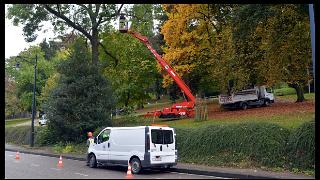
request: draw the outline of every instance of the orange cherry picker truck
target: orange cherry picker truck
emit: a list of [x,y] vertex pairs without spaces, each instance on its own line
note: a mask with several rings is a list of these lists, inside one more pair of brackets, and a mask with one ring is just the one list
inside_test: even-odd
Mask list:
[[173,104],[170,108],[165,108],[161,111],[162,110],[157,110],[153,112],[149,112],[145,115],[146,117],[151,116],[155,116],[161,118],[173,118],[190,117],[194,117],[194,112],[195,102],[196,98],[192,94],[190,89],[173,69],[153,48],[150,43],[147,37],[135,32],[128,29],[128,23],[125,18],[124,15],[120,15],[119,22],[119,31],[122,33],[127,33],[138,39],[147,46],[147,47],[152,53],[155,57],[158,62],[165,71],[167,71],[179,87],[181,90],[187,97],[184,102],[180,103]]

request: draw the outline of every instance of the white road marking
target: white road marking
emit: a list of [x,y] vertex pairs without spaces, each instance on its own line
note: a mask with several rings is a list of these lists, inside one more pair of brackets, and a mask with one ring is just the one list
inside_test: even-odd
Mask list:
[[13,157],[15,155],[10,154],[9,156]]
[[89,175],[78,173],[74,173],[76,174],[84,176],[88,176]]
[[35,164],[33,164],[32,162],[31,166],[39,167],[41,165]]
[[49,169],[56,170],[60,171],[62,169],[55,168],[51,168]]
[[213,176],[204,175],[192,174],[184,173],[174,172],[170,172],[168,173],[182,174],[190,175],[197,176],[211,177],[212,177],[220,179],[230,179],[232,178],[228,178]]

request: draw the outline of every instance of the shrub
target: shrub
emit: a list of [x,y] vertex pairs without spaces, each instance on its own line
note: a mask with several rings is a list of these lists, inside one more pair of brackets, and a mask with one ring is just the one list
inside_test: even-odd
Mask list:
[[56,143],[58,139],[57,138],[51,131],[50,132],[47,126],[43,126],[45,127],[41,127],[37,129],[35,136],[35,144],[39,145],[40,146],[50,145]]
[[316,122],[312,121],[311,122],[307,122],[303,124],[298,128],[294,130],[292,134],[290,135],[287,147],[288,154],[289,158],[288,158],[290,166],[292,167],[303,168],[314,168],[315,162],[315,123]]
[[277,89],[274,90],[274,94],[277,96],[281,96],[288,95],[296,94],[296,90],[294,88],[286,87],[285,88]]

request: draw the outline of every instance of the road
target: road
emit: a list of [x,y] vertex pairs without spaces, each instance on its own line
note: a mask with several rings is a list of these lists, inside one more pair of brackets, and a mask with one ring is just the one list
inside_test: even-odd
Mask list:
[[[18,178],[31,179],[65,179],[69,178],[76,179],[119,179],[126,179],[126,175],[127,169],[123,167],[107,167],[91,168],[85,165],[84,161],[73,160],[67,159],[63,159],[63,167],[58,169],[57,165],[59,158],[44,156],[29,154],[20,153],[20,160],[15,160],[15,152],[5,151],[5,179],[13,178],[18,179]],[[201,175],[185,174],[186,173],[169,172],[157,170],[147,170],[140,174],[134,175],[133,179],[220,179],[223,177],[218,177]]]

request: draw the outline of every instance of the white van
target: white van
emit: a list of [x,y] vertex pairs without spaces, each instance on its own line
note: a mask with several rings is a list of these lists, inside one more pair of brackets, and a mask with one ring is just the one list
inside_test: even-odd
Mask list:
[[128,166],[128,161],[132,168],[132,173],[136,174],[139,173],[142,168],[159,167],[169,168],[177,164],[177,153],[175,136],[176,136],[174,128],[159,126],[139,126],[135,127],[108,127],[102,130],[94,139],[94,143],[89,146],[87,157],[87,164],[91,167],[97,167],[97,165],[115,165]]

